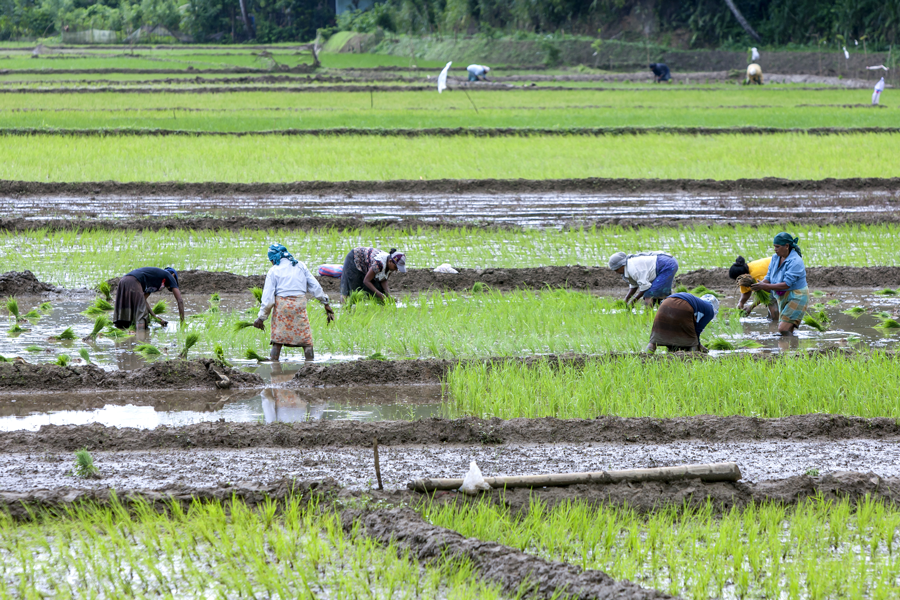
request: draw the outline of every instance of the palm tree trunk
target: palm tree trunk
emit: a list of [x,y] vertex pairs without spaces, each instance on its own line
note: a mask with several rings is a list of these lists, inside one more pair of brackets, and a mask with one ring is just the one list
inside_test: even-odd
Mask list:
[[733,0],[725,0],[725,2],[743,29],[752,37],[760,43],[762,43],[762,39],[749,24],[737,8]]
[[[239,0],[242,17],[244,23],[245,29],[247,35],[247,39],[253,38],[251,32],[247,13],[245,0]],[[730,2],[730,0],[725,1]]]

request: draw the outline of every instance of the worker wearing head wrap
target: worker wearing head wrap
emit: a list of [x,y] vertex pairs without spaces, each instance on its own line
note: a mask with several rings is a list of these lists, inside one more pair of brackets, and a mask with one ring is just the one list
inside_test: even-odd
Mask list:
[[[738,284],[741,294],[737,307],[746,315],[750,314],[757,305],[762,304],[767,305],[769,310],[769,318],[774,321],[778,319],[779,311],[777,302],[772,294],[762,291],[754,293],[750,286],[756,283],[763,281],[768,272],[771,261],[771,257],[762,258],[748,263],[744,257],[738,256],[733,264],[729,269],[729,277]],[[748,307],[747,303],[753,297],[753,303]]]
[[490,67],[476,64],[472,64],[467,67],[468,79],[469,82],[475,82],[480,80],[487,81],[487,75],[490,71]]
[[719,308],[718,299],[710,293],[699,298],[689,293],[676,293],[663,300],[655,316],[649,343],[646,348],[646,352],[653,353],[660,346],[664,346],[670,351],[708,352],[701,343],[700,336],[705,328],[717,315]]
[[752,84],[763,85],[763,74],[760,65],[754,63],[749,65],[747,69],[746,78],[744,84]]
[[618,252],[612,255],[608,262],[609,268],[620,274],[630,287],[629,291],[625,299],[625,303],[634,303],[643,298],[648,305],[660,302],[671,294],[673,281],[678,269],[678,263],[672,256],[666,253],[653,251],[629,255],[623,252]]
[[303,347],[306,360],[314,360],[313,340],[306,307],[307,303],[306,293],[312,293],[325,307],[327,324],[335,318],[329,299],[315,278],[305,265],[294,258],[282,244],[271,244],[267,254],[268,259],[273,265],[267,273],[258,317],[253,326],[264,330],[264,322],[272,311],[271,342],[270,360],[279,361],[282,347]]
[[806,271],[799,245],[799,238],[795,238],[784,231],[775,236],[773,243],[775,253],[772,258],[765,280],[750,286],[753,291],[763,290],[775,293],[779,308],[779,319],[778,330],[781,335],[792,335],[794,330],[799,326],[809,303],[809,292],[806,277]]
[[184,322],[184,306],[179,287],[178,274],[174,268],[170,267],[163,269],[155,267],[143,267],[131,271],[120,279],[116,291],[116,297],[114,306],[113,323],[117,328],[124,329],[133,326],[137,329],[145,329],[152,318],[165,327],[168,323],[164,320],[158,317],[150,310],[147,300],[150,294],[167,288],[175,296],[181,322]]
[[389,275],[395,271],[406,273],[405,254],[393,248],[388,252],[384,252],[376,248],[370,247],[359,247],[351,250],[345,258],[341,276],[341,294],[345,302],[353,291],[361,291],[369,295],[373,295],[382,301],[390,295],[388,280]]

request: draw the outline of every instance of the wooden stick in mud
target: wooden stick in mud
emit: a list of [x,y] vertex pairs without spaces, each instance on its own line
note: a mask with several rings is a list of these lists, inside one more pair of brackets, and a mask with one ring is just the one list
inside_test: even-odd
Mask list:
[[[592,472],[522,476],[494,477],[486,477],[485,481],[494,488],[530,488],[564,486],[588,483],[602,484],[628,482],[671,481],[690,479],[699,479],[705,482],[738,481],[741,477],[741,472],[736,462],[721,463],[655,468]],[[426,478],[414,480],[407,485],[410,490],[422,492],[455,490],[462,486],[463,479],[447,479]]]
[[383,490],[382,480],[380,470],[379,456],[378,447],[377,436],[374,439],[374,463],[378,486],[379,491]]

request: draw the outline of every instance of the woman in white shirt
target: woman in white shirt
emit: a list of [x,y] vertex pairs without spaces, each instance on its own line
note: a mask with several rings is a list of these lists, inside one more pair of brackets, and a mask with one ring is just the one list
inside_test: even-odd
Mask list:
[[666,253],[653,251],[629,255],[623,252],[618,252],[612,255],[609,260],[609,268],[620,274],[630,287],[629,291],[625,299],[626,304],[632,305],[643,298],[647,305],[657,304],[672,294],[672,287],[678,268],[678,263],[672,256]]
[[270,357],[271,361],[279,361],[282,347],[303,347],[306,361],[314,360],[313,340],[306,310],[307,299],[306,294],[311,293],[325,306],[327,322],[333,321],[334,315],[329,299],[315,278],[304,264],[298,261],[281,244],[273,244],[269,247],[268,258],[273,265],[268,272],[264,287],[260,310],[254,326],[264,330],[264,323],[270,313],[274,308],[271,331],[271,350]]

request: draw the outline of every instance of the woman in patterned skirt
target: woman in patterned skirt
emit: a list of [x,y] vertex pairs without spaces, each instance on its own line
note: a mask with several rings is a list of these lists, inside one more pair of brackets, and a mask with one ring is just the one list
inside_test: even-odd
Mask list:
[[768,272],[764,280],[751,286],[754,291],[761,290],[773,292],[778,302],[779,313],[778,332],[784,336],[792,336],[795,329],[800,326],[810,300],[805,267],[801,250],[798,244],[800,238],[795,238],[784,231],[775,236],[773,243],[775,253],[772,257]]
[[273,266],[269,269],[264,287],[260,310],[254,326],[264,330],[264,322],[272,311],[271,346],[270,360],[279,362],[282,346],[303,347],[306,361],[314,360],[313,340],[306,309],[308,291],[325,306],[327,322],[333,321],[334,315],[328,297],[304,263],[295,260],[283,245],[273,244],[269,247],[268,258]]

